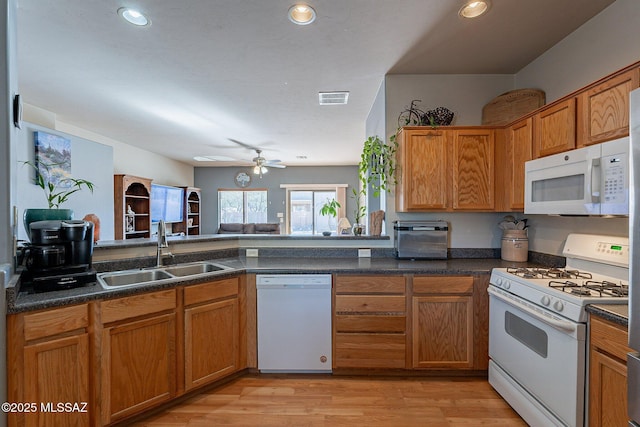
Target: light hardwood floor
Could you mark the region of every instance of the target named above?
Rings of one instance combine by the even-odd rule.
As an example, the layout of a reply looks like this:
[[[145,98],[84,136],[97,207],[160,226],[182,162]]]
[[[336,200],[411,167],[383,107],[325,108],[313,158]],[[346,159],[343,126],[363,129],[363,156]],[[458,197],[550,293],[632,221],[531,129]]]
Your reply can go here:
[[[293,426],[297,427],[316,426],[404,426],[527,426],[522,420],[483,378],[348,377],[321,375],[244,375],[223,386],[201,393],[146,419],[137,421],[133,426],[166,427],[191,426]]]

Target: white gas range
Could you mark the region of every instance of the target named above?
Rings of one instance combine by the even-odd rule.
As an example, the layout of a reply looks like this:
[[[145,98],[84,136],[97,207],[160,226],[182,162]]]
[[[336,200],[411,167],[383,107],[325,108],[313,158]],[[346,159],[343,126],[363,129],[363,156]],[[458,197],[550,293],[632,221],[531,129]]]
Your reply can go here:
[[[490,302],[489,352],[490,356],[489,382],[530,425],[585,426],[586,324],[587,320],[586,305],[596,303],[628,304],[629,276],[628,262],[629,248],[628,238],[596,235],[570,234],[565,242],[563,253],[567,260],[566,267],[546,269],[538,268],[515,268],[493,269],[489,288]]]

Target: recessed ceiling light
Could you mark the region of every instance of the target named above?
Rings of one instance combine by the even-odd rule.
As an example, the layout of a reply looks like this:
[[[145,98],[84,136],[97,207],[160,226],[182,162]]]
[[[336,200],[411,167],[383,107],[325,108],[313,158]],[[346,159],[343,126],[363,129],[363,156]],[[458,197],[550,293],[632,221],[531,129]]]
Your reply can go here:
[[[290,21],[298,25],[306,25],[310,24],[315,21],[316,17],[316,13],[314,9],[310,6],[305,4],[297,4],[290,7],[288,11],[288,17]]]
[[[472,0],[463,5],[459,12],[459,16],[466,18],[475,18],[480,16],[484,14],[489,10],[490,4],[488,0]]]
[[[319,98],[319,105],[343,105],[347,104],[349,95],[349,91],[339,91],[335,92],[318,92]]]
[[[118,9],[118,14],[128,22],[134,25],[139,26],[147,26],[151,24],[151,21],[144,15],[140,12],[136,10],[128,8],[123,7]]]

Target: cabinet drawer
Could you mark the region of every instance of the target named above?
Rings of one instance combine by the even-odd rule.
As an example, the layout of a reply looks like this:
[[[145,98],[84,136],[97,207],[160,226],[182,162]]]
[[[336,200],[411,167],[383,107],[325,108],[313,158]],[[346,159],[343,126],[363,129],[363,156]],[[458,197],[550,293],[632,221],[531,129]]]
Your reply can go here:
[[[175,309],[176,307],[176,292],[174,288],[170,290],[162,291],[103,301],[101,304],[102,314],[102,322],[107,323],[140,316]]]
[[[404,313],[405,309],[405,296],[371,295],[337,295],[335,303],[335,313],[342,313]]]
[[[338,333],[335,337],[335,357],[334,361],[335,367],[344,368],[405,368],[405,334],[346,334]]]
[[[341,332],[388,332],[404,333],[406,328],[406,316],[402,315],[336,315],[335,320],[336,331]]]
[[[232,296],[237,296],[238,292],[238,278],[234,277],[213,282],[204,283],[186,287],[184,290],[184,303],[186,306]]]
[[[593,316],[590,317],[591,337],[591,345],[600,349],[626,362],[627,353],[633,351],[627,346],[628,340],[628,333],[625,328]]]
[[[405,290],[405,281],[403,276],[339,276],[336,277],[336,293],[340,294],[368,293],[400,294],[404,294]]]
[[[413,278],[413,294],[473,294],[473,277],[469,276],[417,276]]]
[[[88,327],[88,304],[59,308],[36,313],[26,314],[24,317],[24,339],[28,341]]]

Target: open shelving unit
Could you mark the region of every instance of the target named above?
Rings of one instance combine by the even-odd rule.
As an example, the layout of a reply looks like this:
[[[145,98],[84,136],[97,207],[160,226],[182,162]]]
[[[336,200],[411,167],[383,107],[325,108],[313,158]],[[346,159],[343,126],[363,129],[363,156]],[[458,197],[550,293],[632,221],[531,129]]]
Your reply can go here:
[[[149,238],[151,235],[151,220],[150,209],[151,179],[117,173],[114,177],[114,234],[116,240],[139,238]],[[133,216],[129,212],[129,206],[133,212]]]
[[[175,223],[172,230],[175,234],[181,232],[188,236],[191,235],[201,235],[200,227],[201,197],[201,192],[200,188],[192,187],[183,187],[185,190],[183,209],[183,221],[180,223]]]

